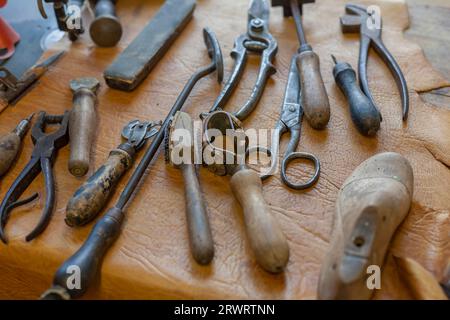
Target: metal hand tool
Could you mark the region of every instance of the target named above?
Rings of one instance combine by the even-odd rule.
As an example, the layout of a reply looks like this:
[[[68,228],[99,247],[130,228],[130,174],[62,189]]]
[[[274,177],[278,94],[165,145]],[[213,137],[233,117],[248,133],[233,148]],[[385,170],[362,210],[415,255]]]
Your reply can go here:
[[[300,75],[300,79],[302,92],[301,99],[301,104],[304,109],[306,118],[310,125],[315,129],[323,129],[329,121],[330,115],[330,108],[328,96],[325,87],[320,70],[320,61],[318,56],[312,49],[311,45],[307,43],[302,23],[302,5],[305,3],[312,3],[316,0],[272,0],[272,6],[283,6],[285,18],[292,15],[295,21],[298,38],[300,43],[299,54],[297,58],[297,65]]]
[[[50,220],[52,213],[55,199],[54,180],[52,169],[58,150],[68,144],[69,140],[68,130],[69,112],[67,111],[62,115],[49,115],[42,111],[38,114],[36,122],[32,127],[31,138],[35,146],[31,156],[31,159],[13,183],[4,198],[0,206],[0,238],[6,245],[7,241],[4,232],[4,228],[10,213],[13,208],[26,204],[35,199],[38,195],[37,193],[26,199],[22,200],[18,200],[19,198],[42,170],[44,176],[46,199],[45,206],[37,226],[26,237],[26,241],[30,241],[44,231]],[[47,124],[59,124],[58,130],[46,134],[45,129]]]
[[[93,41],[98,45],[104,47],[110,47],[114,46],[118,43],[121,38],[122,34],[122,26],[116,14],[116,7],[117,0],[94,0],[95,10],[95,20],[91,23],[90,28],[90,35]]]
[[[245,157],[247,145],[247,140],[238,118],[225,111],[216,111],[209,114],[204,120],[204,140],[203,155],[212,155],[213,161],[204,160],[209,170],[219,176],[227,175],[231,176],[230,182],[233,193],[243,209],[246,231],[257,262],[265,270],[272,273],[278,273],[283,271],[289,259],[289,247],[286,239],[281,229],[272,215],[270,208],[263,197],[261,180],[257,173],[245,165]],[[216,136],[217,131],[221,133],[221,137]],[[226,140],[220,144],[219,138]]]
[[[300,190],[306,189],[314,185],[318,180],[320,173],[320,161],[316,156],[310,153],[302,152],[295,152],[300,140],[301,130],[301,124],[303,113],[303,108],[300,101],[300,97],[303,92],[299,80],[298,71],[296,63],[297,58],[295,55],[291,61],[287,85],[286,84],[285,94],[280,116],[273,132],[271,150],[262,147],[250,148],[249,152],[256,150],[264,150],[272,156],[271,167],[267,173],[262,175],[261,179],[266,179],[272,175],[277,166],[277,162],[274,158],[278,159],[279,145],[282,134],[290,132],[290,140],[281,163],[281,178],[284,184],[293,189]],[[312,162],[315,170],[314,175],[306,183],[294,183],[288,179],[287,170],[289,163],[296,159],[304,159]]]
[[[371,92],[369,88],[367,74],[367,61],[369,48],[372,46],[389,68],[394,78],[399,89],[402,103],[402,113],[404,122],[407,118],[409,109],[409,95],[406,81],[402,72],[399,66],[392,55],[385,46],[381,39],[382,29],[382,24],[381,17],[377,17],[375,12],[369,12],[368,8],[360,5],[348,4],[344,7],[347,14],[341,17],[340,21],[343,33],[360,33],[360,47],[358,64],[359,82],[362,90],[375,106],[376,105]],[[379,25],[375,22],[379,20]]]
[[[266,0],[251,0],[248,16],[247,32],[236,38],[231,56],[235,61],[233,70],[228,80],[213,105],[211,112],[223,109],[236,87],[243,73],[248,54],[250,52],[261,55],[261,63],[255,85],[246,103],[237,111],[233,113],[238,119],[243,120],[253,111],[261,97],[266,84],[270,76],[274,74],[276,70],[272,63],[277,52],[278,46],[276,40],[269,32],[269,16],[270,8]]]
[[[94,139],[97,123],[96,107],[97,99],[96,94],[100,84],[98,80],[94,78],[79,78],[71,81],[70,86],[73,93],[73,106],[70,112],[70,123],[69,127],[70,141],[70,156],[68,166],[70,173],[77,177],[85,176],[89,169],[91,147]]]
[[[47,3],[52,3],[56,19],[58,24],[58,28],[62,31],[67,32],[70,40],[73,41],[77,40],[80,34],[84,33],[84,29],[82,24],[81,13],[81,9],[84,3],[84,0],[38,0],[38,4],[39,10],[42,16],[46,19],[48,18],[44,8],[43,1]]]
[[[100,271],[101,263],[108,249],[118,237],[120,232],[124,217],[124,208],[138,185],[164,139],[165,133],[169,125],[171,119],[183,106],[195,85],[199,80],[217,70],[219,83],[222,81],[223,71],[223,63],[222,56],[219,44],[214,34],[208,29],[204,29],[204,38],[208,51],[209,56],[213,61],[207,66],[201,68],[194,73],[186,84],[153,140],[139,164],[136,168],[120,196],[115,206],[108,210],[106,214],[95,224],[88,238],[79,250],[71,257],[63,263],[56,273],[53,282],[53,286],[46,292],[42,295],[41,299],[66,299],[79,297],[83,295],[94,281]],[[66,273],[67,267],[73,265],[77,265],[80,269],[81,273],[81,289],[67,287],[67,280],[70,275]]]
[[[132,42],[114,61],[104,72],[104,77],[108,85],[112,88],[127,91],[132,91],[146,78],[152,69],[161,59],[169,48],[171,44],[183,30],[192,17],[196,4],[196,0],[166,0],[161,8]]]
[[[334,78],[339,87],[346,97],[349,104],[351,117],[355,125],[360,133],[366,136],[374,136],[379,129],[381,120],[382,120],[381,115],[371,99],[367,97],[357,84],[356,73],[353,69],[350,64],[343,62],[337,62],[336,58],[332,55],[333,60],[335,64],[333,71]]]
[[[18,80],[7,68],[0,66],[0,112],[9,105],[13,105],[29,91],[36,83],[39,78],[48,70],[49,66],[56,62],[65,52],[60,52],[45,60],[45,61],[36,65],[29,70]]]
[[[191,117],[186,113],[178,111],[173,118],[167,132],[165,144],[166,158],[166,162],[181,170],[183,177],[185,190],[186,214],[191,250],[194,259],[200,264],[205,265],[212,261],[214,254],[214,245],[206,209],[205,203],[203,199],[194,161],[194,136],[193,121]],[[180,141],[179,134],[183,134]]]
[[[97,216],[104,207],[120,179],[133,163],[134,157],[138,150],[143,147],[146,141],[158,132],[157,126],[161,123],[147,122],[142,122],[138,120],[133,120],[124,127],[122,133],[122,137],[127,141],[111,151],[107,160],[74,194],[67,204],[65,223],[72,227],[85,225]]]
[[[27,118],[22,120],[13,131],[6,135],[0,138],[0,176],[3,176],[9,169],[18,155],[21,145],[22,140],[28,130],[30,126],[31,120],[34,114],[32,114]]]

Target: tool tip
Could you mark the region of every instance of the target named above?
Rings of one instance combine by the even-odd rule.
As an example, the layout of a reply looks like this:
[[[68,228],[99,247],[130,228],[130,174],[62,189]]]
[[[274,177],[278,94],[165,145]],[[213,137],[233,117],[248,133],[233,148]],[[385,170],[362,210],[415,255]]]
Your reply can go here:
[[[31,121],[33,118],[35,114],[34,112],[26,118],[27,121]]]
[[[332,60],[333,60],[335,64],[337,64],[337,60],[335,56],[332,54],[331,53]]]

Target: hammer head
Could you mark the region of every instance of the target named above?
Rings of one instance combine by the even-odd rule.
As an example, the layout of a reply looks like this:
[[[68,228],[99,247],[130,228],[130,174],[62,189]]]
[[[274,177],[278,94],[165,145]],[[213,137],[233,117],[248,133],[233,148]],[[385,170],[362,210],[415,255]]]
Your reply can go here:
[[[281,6],[283,6],[283,11],[284,17],[288,17],[292,16],[291,4],[291,0],[272,0],[272,7]],[[300,10],[301,15],[302,13],[302,5],[308,3],[313,3],[316,1],[314,0],[298,0],[294,2],[297,2]]]
[[[95,95],[100,85],[99,81],[95,78],[91,77],[85,77],[87,78],[82,78],[74,79],[70,81],[70,86],[71,90],[75,93],[77,91],[83,89],[91,90]]]

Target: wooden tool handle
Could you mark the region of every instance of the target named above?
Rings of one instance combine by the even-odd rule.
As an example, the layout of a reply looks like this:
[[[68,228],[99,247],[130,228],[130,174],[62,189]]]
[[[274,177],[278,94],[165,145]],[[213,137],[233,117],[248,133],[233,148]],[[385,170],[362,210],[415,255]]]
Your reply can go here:
[[[81,90],[74,95],[73,106],[70,116],[69,130],[70,140],[70,157],[68,166],[71,174],[78,177],[83,176],[87,173],[89,169],[90,151],[93,141],[96,129],[96,113],[95,108],[96,98],[95,94],[88,90]]]
[[[195,260],[200,264],[204,265],[209,263],[212,259],[214,255],[214,246],[211,231],[204,201],[202,196],[198,179],[196,174],[194,165],[190,164],[185,164],[180,166],[183,174],[186,200],[186,213],[191,249]]]
[[[310,125],[315,129],[323,129],[328,124],[330,117],[330,107],[328,97],[320,71],[320,63],[318,55],[312,51],[308,50],[300,53],[297,58],[297,65],[300,75],[301,91],[301,100],[305,115]]]
[[[0,176],[4,175],[8,171],[16,157],[21,145],[21,139],[16,133],[12,132],[0,138]]]
[[[54,287],[61,287],[73,298],[79,297],[85,293],[95,280],[100,270],[103,259],[108,249],[117,238],[120,232],[123,219],[123,215],[120,209],[113,207],[96,223],[89,236],[82,246],[75,254],[65,261],[57,271],[55,275],[53,283]],[[80,277],[78,282],[77,280],[78,275]]]
[[[336,82],[348,100],[352,120],[360,133],[366,136],[374,136],[379,129],[380,128],[381,116],[378,110],[369,98],[363,93],[358,84],[356,78],[356,73],[349,67],[342,70],[335,76]]]
[[[273,273],[277,273],[282,272],[288,261],[289,257],[289,249],[287,241],[279,226],[273,218],[270,210],[263,197],[261,180],[257,173],[249,169],[241,169],[231,177],[231,188],[236,198],[242,206],[244,213],[244,218],[248,236],[251,246],[255,254],[257,262],[267,271]]]
[[[126,151],[119,149],[114,149],[111,152],[105,164],[98,169],[75,193],[68,203],[66,210],[66,217],[65,222],[70,226],[82,226],[95,218],[105,205],[110,195],[120,178],[131,165],[132,161],[132,157]]]

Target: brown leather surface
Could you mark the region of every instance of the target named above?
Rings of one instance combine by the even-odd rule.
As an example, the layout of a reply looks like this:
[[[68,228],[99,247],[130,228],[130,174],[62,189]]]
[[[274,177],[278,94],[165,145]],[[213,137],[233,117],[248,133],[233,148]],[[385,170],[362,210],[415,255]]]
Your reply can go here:
[[[291,254],[286,273],[274,277],[257,266],[245,235],[241,209],[232,195],[227,177],[218,177],[202,169],[201,178],[215,243],[216,254],[211,266],[197,266],[190,254],[185,216],[182,177],[180,171],[166,165],[161,154],[152,166],[127,210],[127,216],[121,236],[108,253],[103,266],[101,279],[86,298],[260,298],[315,299],[321,263],[328,247],[334,214],[334,205],[339,188],[353,169],[370,156],[383,151],[397,151],[411,161],[415,176],[414,197],[411,211],[395,236],[390,251],[397,256],[410,257],[422,265],[438,279],[442,279],[449,261],[450,201],[450,110],[423,103],[418,93],[450,84],[431,68],[418,45],[406,40],[401,33],[408,27],[408,10],[402,1],[368,1],[381,6],[384,20],[383,40],[398,61],[409,84],[411,107],[408,122],[402,123],[399,96],[393,79],[381,60],[372,51],[369,60],[369,82],[384,119],[376,138],[366,138],[360,135],[351,122],[347,105],[332,76],[332,54],[356,67],[359,43],[357,35],[342,35],[338,17],[344,13],[344,0],[320,0],[315,4],[305,6],[305,26],[308,39],[320,57],[322,71],[331,106],[331,119],[326,131],[314,131],[304,120],[299,150],[315,153],[321,159],[322,173],[317,185],[306,193],[286,189],[277,175],[264,183],[264,194],[289,242]],[[229,56],[235,38],[246,30],[248,1],[201,0],[188,27],[139,89],[132,94],[108,89],[103,80],[99,95],[99,126],[90,173],[102,164],[109,152],[120,143],[120,130],[131,119],[163,119],[190,75],[196,68],[210,62],[203,44],[201,29],[207,25],[218,35],[225,58],[226,76],[231,71],[232,60]],[[67,170],[69,151],[68,146],[59,153],[55,167],[57,189],[56,210],[48,228],[39,238],[30,243],[24,241],[25,236],[37,222],[43,207],[43,199],[14,211],[6,229],[11,244],[0,246],[0,298],[36,298],[49,287],[56,268],[83,243],[93,224],[72,230],[64,222],[64,211],[68,199],[84,180],[72,177]],[[6,109],[0,116],[0,134],[6,134],[23,118],[40,109],[59,114],[71,107],[70,79],[82,76],[102,77],[102,72],[122,48],[104,49],[95,47],[86,34],[81,41],[73,44],[71,50],[16,107]],[[275,64],[278,71],[269,82],[257,109],[244,124],[246,128],[272,128],[278,117],[291,56],[298,46],[292,20],[283,19],[281,8],[271,10],[270,31],[278,39],[279,49]],[[129,0],[120,2],[118,10],[124,26],[124,37],[119,45],[125,48],[164,1]],[[199,82],[184,109],[194,117],[209,109],[220,88],[213,75]],[[389,257],[382,279],[382,286],[377,298],[412,298],[407,288],[400,282],[394,262]],[[253,85],[259,60],[250,58],[243,80],[226,110],[233,110],[247,98]],[[33,145],[27,135],[21,156],[13,168],[0,182],[0,192],[2,196],[29,159]],[[43,180],[40,176],[30,187],[24,196],[43,189]],[[304,177],[310,172],[297,168],[290,170],[299,177]],[[130,173],[118,184],[121,191]]]

